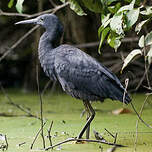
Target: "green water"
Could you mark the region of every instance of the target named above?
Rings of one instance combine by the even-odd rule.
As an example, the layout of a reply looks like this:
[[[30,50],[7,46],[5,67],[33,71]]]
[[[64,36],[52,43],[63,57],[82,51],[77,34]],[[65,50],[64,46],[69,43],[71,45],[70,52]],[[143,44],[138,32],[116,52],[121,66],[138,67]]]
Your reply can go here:
[[[43,114],[45,119],[46,117],[47,122],[44,128],[44,132],[46,144],[46,148],[50,145],[47,136],[47,130],[52,120],[54,121],[51,133],[52,139],[53,144],[57,143],[71,137],[76,137],[85,123],[86,119],[86,115],[81,118],[80,119],[80,115],[84,108],[82,102],[71,97],[67,95],[59,93],[51,95],[48,93],[43,96]],[[103,134],[104,138],[108,140],[109,142],[113,142],[113,138],[104,131],[104,127],[114,134],[118,132],[117,143],[122,144],[128,147],[123,148],[117,148],[116,152],[135,152],[136,126],[137,117],[134,113],[117,115],[110,114],[112,110],[123,107],[122,103],[115,101],[107,100],[103,103],[95,102],[92,104],[96,112],[96,116],[91,125],[91,139],[94,139],[93,129]],[[26,114],[8,103],[8,99],[0,92],[0,114],[4,113],[14,117],[0,116],[0,134],[6,134],[8,141],[8,152],[26,152],[31,151],[30,147],[33,140],[40,127],[40,121],[35,118],[27,117],[25,116]],[[8,94],[12,101],[23,106],[30,108],[33,114],[39,116],[40,114],[40,107],[39,96],[35,93],[23,93],[19,90],[14,91],[8,91]],[[95,143],[75,144],[75,142],[70,142],[65,144],[60,147],[55,147],[53,151],[72,152],[101,152],[99,146],[103,146],[103,152],[107,152],[107,149],[112,146]],[[138,128],[138,137],[136,149],[137,152],[152,152],[152,129],[148,128],[140,122]],[[152,97],[149,97],[148,101],[143,112],[143,119],[148,123],[152,125]],[[145,98],[145,94],[139,94],[137,95],[132,95],[133,100],[138,112]],[[39,151],[43,148],[41,135],[39,136],[34,145],[32,151]],[[124,106],[132,110],[131,106]],[[19,146],[20,143],[24,143],[23,145]],[[0,141],[1,145],[4,141]]]

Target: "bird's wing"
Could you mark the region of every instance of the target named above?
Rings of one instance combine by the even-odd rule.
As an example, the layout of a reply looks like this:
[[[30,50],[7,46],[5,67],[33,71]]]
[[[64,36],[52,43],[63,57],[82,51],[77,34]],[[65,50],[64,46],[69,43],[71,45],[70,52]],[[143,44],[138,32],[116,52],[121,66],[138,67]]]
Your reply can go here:
[[[117,77],[113,74],[106,68],[103,66],[93,58],[80,50],[77,48],[71,46],[65,45],[63,45],[65,46],[58,49],[59,50],[55,57],[55,70],[58,78],[64,90],[67,86],[71,89],[82,91],[86,93],[91,94],[98,96],[102,98],[109,98],[117,100],[121,100],[123,93],[124,89]],[[120,96],[119,98],[116,96]]]

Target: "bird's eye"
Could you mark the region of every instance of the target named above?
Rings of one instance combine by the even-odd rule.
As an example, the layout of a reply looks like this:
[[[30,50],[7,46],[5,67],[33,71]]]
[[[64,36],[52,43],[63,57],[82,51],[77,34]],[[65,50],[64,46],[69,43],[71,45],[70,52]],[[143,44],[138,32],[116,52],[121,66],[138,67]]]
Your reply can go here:
[[[43,21],[45,19],[41,18],[40,17],[40,21]]]

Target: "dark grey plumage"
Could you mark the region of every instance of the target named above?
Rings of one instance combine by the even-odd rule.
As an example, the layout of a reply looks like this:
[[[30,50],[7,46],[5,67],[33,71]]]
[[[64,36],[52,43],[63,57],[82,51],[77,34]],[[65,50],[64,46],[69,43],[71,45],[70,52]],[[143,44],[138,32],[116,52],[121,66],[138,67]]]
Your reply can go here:
[[[47,76],[54,80],[58,80],[62,87],[65,92],[74,97],[82,100],[89,104],[89,101],[93,101],[98,100],[102,101],[107,98],[114,100],[118,100],[123,102],[124,88],[121,84],[117,77],[105,67],[95,59],[85,53],[79,49],[70,45],[59,45],[60,38],[63,32],[63,27],[57,16],[50,14],[46,14],[40,16],[35,19],[27,20],[16,23],[17,24],[22,24],[31,23],[38,24],[42,26],[46,29],[46,32],[41,36],[39,44],[39,57],[41,65],[45,72]],[[131,100],[127,93],[126,93],[124,101],[127,105]],[[94,110],[90,108],[90,104],[87,109]]]

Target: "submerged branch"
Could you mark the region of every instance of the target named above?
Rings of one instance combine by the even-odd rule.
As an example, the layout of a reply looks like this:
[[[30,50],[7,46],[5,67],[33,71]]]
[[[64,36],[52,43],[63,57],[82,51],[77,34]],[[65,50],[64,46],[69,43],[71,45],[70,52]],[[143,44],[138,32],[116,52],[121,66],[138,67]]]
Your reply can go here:
[[[44,149],[47,150],[48,150],[60,145],[68,142],[75,141],[81,142],[82,141],[89,142],[93,142],[105,144],[110,145],[114,145],[118,147],[126,147],[126,146],[118,144],[110,143],[111,142],[106,142],[101,140],[97,140],[85,139],[84,139],[70,138],[66,140],[64,140],[64,141],[59,143],[52,146],[47,147],[47,148]]]
[[[33,117],[39,119],[41,119],[39,117],[33,114],[28,110],[25,108],[24,108],[20,105],[13,102],[11,98],[10,98],[1,84],[0,83],[0,87],[3,93],[8,100],[8,103],[14,106],[27,114],[28,114],[29,117]]]
[[[30,149],[32,149],[35,142],[42,129],[42,126],[38,131],[30,147]],[[46,122],[44,122],[43,127],[45,126]]]
[[[134,111],[141,122],[147,126],[147,127],[152,128],[152,126],[146,123],[141,117],[136,110],[132,102],[130,103]]]
[[[40,113],[41,127],[41,134],[43,143],[43,147],[45,150],[45,141],[44,134],[43,131],[44,133],[43,128],[44,124],[43,113],[43,105],[42,96],[40,92],[39,81],[39,77],[38,68],[38,64],[36,67],[36,77],[38,92],[40,104]]]
[[[52,138],[51,134],[51,130],[53,125],[53,121],[52,120],[49,128],[48,131],[48,137],[50,145],[51,147],[52,145],[52,139],[50,138]]]
[[[138,130],[139,118],[136,122],[136,137],[135,141],[134,145],[135,143],[135,148],[134,149],[136,150],[137,141],[138,137]],[[147,95],[142,106],[141,107],[139,114],[140,118],[141,117],[143,110],[149,96]]]

